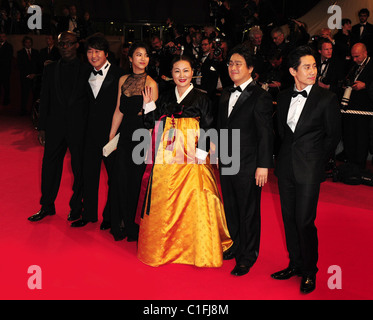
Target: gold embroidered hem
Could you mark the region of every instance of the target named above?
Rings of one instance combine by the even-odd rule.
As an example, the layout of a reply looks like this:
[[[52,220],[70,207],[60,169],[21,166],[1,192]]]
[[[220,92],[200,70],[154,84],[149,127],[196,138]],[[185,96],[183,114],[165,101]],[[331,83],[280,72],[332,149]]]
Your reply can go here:
[[[157,266],[169,263],[177,263],[193,265],[200,267],[219,267],[223,264],[222,253],[232,245],[225,218],[224,208],[221,200],[212,166],[208,164],[194,164],[195,150],[198,139],[199,125],[198,119],[192,118],[183,118],[175,119],[167,118],[162,138],[157,154],[157,160],[154,165],[151,181],[146,199],[150,199],[145,205],[144,213],[140,223],[140,229],[138,243],[138,257],[142,262],[151,266]],[[177,129],[172,141],[174,149],[170,149],[169,128]],[[187,130],[190,138],[191,128],[196,134],[197,139],[184,139],[187,135]],[[184,161],[178,162],[179,158],[184,156]]]

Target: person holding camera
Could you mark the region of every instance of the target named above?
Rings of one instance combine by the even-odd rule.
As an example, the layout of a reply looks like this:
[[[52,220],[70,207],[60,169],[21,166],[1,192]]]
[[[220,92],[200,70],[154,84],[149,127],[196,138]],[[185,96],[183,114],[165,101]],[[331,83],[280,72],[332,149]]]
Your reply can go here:
[[[346,102],[345,108],[349,110],[366,111],[373,111],[373,104],[372,100],[369,96],[369,91],[368,89],[373,81],[373,62],[368,54],[367,47],[362,43],[356,43],[351,50],[351,54],[354,64],[346,79],[346,88],[352,88],[350,98]],[[355,114],[343,114],[343,141],[345,153],[348,163],[355,165],[360,171],[365,169],[368,154],[369,144],[369,128],[370,116]]]
[[[213,41],[211,37],[204,37],[201,42],[202,54],[198,61],[197,73],[197,77],[195,83],[197,88],[205,91],[211,100],[214,101],[216,96],[216,89],[219,75],[218,70],[217,62],[214,58],[214,52]]]
[[[321,38],[318,42],[318,56],[316,61],[317,65],[318,73],[317,84],[321,87],[328,90],[332,91],[341,97],[341,91],[340,80],[344,78],[344,66],[342,61],[333,53],[334,51],[332,42],[326,38]]]
[[[159,92],[167,91],[171,87],[170,82],[168,82],[166,78],[171,78],[171,67],[170,67],[173,56],[172,51],[170,46],[172,42],[164,46],[162,39],[157,35],[151,36],[151,50],[150,59],[148,67],[148,72],[149,76],[155,80],[158,84],[159,88]]]

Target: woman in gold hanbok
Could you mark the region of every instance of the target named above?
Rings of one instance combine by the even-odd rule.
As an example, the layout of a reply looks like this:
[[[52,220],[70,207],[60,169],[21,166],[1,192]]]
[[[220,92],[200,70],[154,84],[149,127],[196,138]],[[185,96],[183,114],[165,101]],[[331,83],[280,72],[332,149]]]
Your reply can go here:
[[[137,222],[140,226],[138,245],[138,258],[144,263],[151,266],[158,266],[169,263],[176,263],[194,265],[200,267],[221,267],[223,260],[223,252],[229,248],[232,244],[227,227],[224,210],[212,165],[209,163],[208,146],[201,146],[207,132],[213,122],[211,104],[207,95],[194,88],[191,82],[193,74],[191,61],[186,57],[181,56],[172,62],[172,74],[176,87],[170,92],[161,95],[154,113],[156,122],[153,131],[151,152],[147,155],[151,157],[144,174],[137,212]],[[147,87],[144,93],[144,102],[148,105],[154,104],[151,98],[151,90]]]

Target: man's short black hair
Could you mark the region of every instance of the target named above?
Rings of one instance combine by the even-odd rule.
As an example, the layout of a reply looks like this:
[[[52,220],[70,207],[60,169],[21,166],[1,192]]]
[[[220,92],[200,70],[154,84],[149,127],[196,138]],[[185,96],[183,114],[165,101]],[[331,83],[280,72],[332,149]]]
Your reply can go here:
[[[301,59],[302,57],[312,55],[310,56],[315,56],[313,49],[310,46],[306,45],[302,45],[304,46],[300,46],[291,51],[288,56],[288,66],[294,69],[295,70],[297,70],[301,62]]]
[[[90,48],[103,51],[104,51],[106,55],[109,51],[109,43],[103,34],[96,33],[86,39],[86,50],[88,50]]]
[[[346,18],[343,18],[341,22],[342,26],[344,26],[346,24],[351,24],[352,23],[350,19]]]
[[[366,8],[362,8],[364,9],[359,10],[358,15],[359,16],[362,14],[366,14],[369,18],[370,13],[368,9]]]
[[[33,38],[32,38],[29,36],[24,36],[22,40],[22,45],[25,46],[25,42],[28,40],[30,40],[32,45],[33,45]]]
[[[240,44],[236,46],[229,52],[228,58],[228,62],[233,54],[238,54],[242,56],[245,60],[247,67],[254,67],[253,59],[249,49],[246,45]]]

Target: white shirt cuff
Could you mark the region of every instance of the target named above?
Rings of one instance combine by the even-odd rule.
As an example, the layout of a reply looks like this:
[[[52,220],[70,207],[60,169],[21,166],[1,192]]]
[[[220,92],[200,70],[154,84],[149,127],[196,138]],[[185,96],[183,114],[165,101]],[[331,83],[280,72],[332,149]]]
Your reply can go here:
[[[197,148],[196,149],[196,153],[195,155],[197,159],[198,157],[198,159],[203,161],[207,158],[208,152],[205,151],[201,149]]]
[[[144,114],[146,114],[150,112],[155,110],[156,109],[156,105],[154,101],[152,101],[150,102],[145,104],[145,103],[143,104]]]

